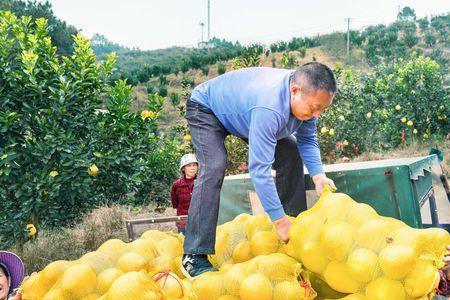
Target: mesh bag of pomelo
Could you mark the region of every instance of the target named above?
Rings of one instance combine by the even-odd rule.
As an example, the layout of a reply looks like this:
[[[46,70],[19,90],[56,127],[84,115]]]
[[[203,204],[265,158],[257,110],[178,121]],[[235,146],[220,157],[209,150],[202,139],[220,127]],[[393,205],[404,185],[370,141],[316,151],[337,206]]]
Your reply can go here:
[[[91,294],[99,296],[106,295],[115,281],[124,274],[135,272],[146,271],[150,277],[161,271],[171,271],[181,276],[180,267],[183,237],[172,233],[166,233],[155,231],[148,231],[143,234],[142,238],[127,244],[117,239],[108,240],[99,247],[97,251],[89,252],[76,261],[56,261],[51,263],[40,272],[32,276],[22,284],[23,299],[56,299],[58,295],[66,297],[60,299],[83,299]]]
[[[210,260],[215,267],[220,267],[226,264],[231,264],[245,262],[259,255],[265,255],[284,251],[285,244],[280,241],[272,223],[267,215],[252,216],[247,214],[241,214],[231,221],[217,227],[216,235],[215,254],[210,256]]]
[[[317,295],[308,282],[301,277],[301,265],[294,259],[282,253],[275,253],[267,255],[260,255],[244,263],[230,264],[225,265],[217,272],[210,272],[202,274],[193,281],[192,288],[193,292],[199,300],[256,300],[286,300],[301,299],[305,300],[314,299]]]
[[[181,259],[183,252],[183,248],[184,236],[180,234],[176,234],[169,232],[163,233],[163,236],[161,232],[153,230],[149,230],[144,233],[141,237],[141,239],[152,240],[155,242],[156,257],[149,262],[148,269],[149,273],[154,274],[168,270],[174,273],[181,278],[186,278],[181,272]]]
[[[349,196],[341,193],[333,193],[327,188],[316,204],[310,209],[300,214],[295,220],[289,233],[290,240],[286,247],[286,252],[299,261],[308,269],[318,275],[332,288],[338,292],[352,294],[359,294],[369,300],[394,299],[399,300],[425,297],[433,292],[438,282],[438,269],[443,267],[443,260],[446,250],[446,245],[450,244],[450,234],[444,230],[435,228],[429,229],[415,229],[396,219],[379,216],[371,206],[353,201]]]

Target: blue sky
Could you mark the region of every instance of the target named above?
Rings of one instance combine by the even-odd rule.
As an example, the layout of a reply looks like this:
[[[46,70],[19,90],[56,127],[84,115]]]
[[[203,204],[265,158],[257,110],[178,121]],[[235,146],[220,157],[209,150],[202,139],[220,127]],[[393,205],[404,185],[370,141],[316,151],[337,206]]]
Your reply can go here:
[[[396,18],[398,7],[411,6],[419,17],[450,12],[450,1],[446,0],[317,0],[310,1],[298,0],[211,0],[211,35],[234,41],[238,40],[245,44],[259,42],[267,44],[279,40],[287,40],[294,36],[309,36],[321,33],[346,30],[347,23],[343,20],[348,17],[352,18],[351,28],[360,29],[367,25],[392,22]],[[57,16],[80,29],[89,37],[96,33],[101,33],[111,40],[129,47],[138,47],[144,50],[162,48],[173,46],[195,46],[200,39],[201,31],[199,23],[207,21],[207,0],[88,0],[49,0]]]

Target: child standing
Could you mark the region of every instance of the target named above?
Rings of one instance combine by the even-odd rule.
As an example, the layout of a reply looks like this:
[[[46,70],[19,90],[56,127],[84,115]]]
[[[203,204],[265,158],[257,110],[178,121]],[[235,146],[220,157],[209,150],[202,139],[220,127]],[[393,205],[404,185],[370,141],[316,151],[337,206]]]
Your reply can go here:
[[[191,200],[194,184],[196,177],[198,169],[198,162],[194,154],[185,154],[181,159],[180,168],[182,175],[179,179],[174,182],[170,191],[170,195],[173,208],[177,209],[177,215],[187,215],[189,208]],[[179,233],[185,233],[186,221],[175,222]]]

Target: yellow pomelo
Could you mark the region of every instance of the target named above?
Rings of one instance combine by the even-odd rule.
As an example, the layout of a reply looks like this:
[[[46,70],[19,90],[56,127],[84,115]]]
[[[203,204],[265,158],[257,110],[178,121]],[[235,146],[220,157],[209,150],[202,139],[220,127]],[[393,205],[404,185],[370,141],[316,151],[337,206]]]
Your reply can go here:
[[[97,285],[97,278],[95,273],[92,268],[86,265],[81,264],[69,267],[64,273],[61,278],[59,284],[60,289],[65,293],[70,294],[71,296],[80,298],[94,292]]]
[[[218,298],[216,299],[219,300],[240,300],[239,298],[231,295],[225,295],[221,296]]]
[[[139,254],[143,257],[148,261],[155,258],[157,254],[155,247],[155,243],[150,239],[138,239],[128,244],[128,250],[129,252],[133,252]]]
[[[273,296],[272,300],[285,300],[300,299],[299,285],[293,281],[280,281],[280,282],[276,284],[273,290]]]
[[[81,300],[96,300],[101,297],[100,296],[100,295],[93,293],[94,294],[90,294],[80,299]]]
[[[446,247],[450,244],[450,234],[446,231],[440,228],[428,228],[422,231],[422,237],[421,241],[422,243],[420,247],[423,252],[433,253],[437,257],[441,257],[445,255],[446,251]]]
[[[332,261],[328,265],[324,271],[323,276],[326,282],[330,287],[339,292],[346,293],[357,293],[360,287],[360,283],[352,278],[349,273],[346,264],[344,263]]]
[[[316,273],[321,274],[325,269],[329,261],[324,248],[320,244],[318,241],[310,241],[306,242],[300,246],[300,260],[306,268]]]
[[[52,285],[60,278],[65,271],[70,266],[70,262],[63,260],[58,260],[49,264],[45,267],[41,273],[41,277],[42,276]]]
[[[158,273],[153,276],[153,281],[158,284],[167,296],[171,298],[180,298],[184,296],[183,284],[182,283],[181,279],[175,274],[171,272],[167,271],[159,273]]]
[[[217,230],[216,239],[216,245],[215,250],[216,248],[216,253],[220,253],[223,254],[223,253],[228,251],[229,233],[229,231],[224,229],[220,230]]]
[[[363,295],[358,293],[356,294],[352,294],[347,296],[343,298],[340,298],[340,300],[366,300],[366,297]]]
[[[114,281],[105,297],[105,300],[113,300],[136,299],[159,299],[156,292],[158,288],[151,278],[144,270],[139,272],[132,272],[126,273],[122,275]]]
[[[306,212],[300,214],[292,225],[292,226],[288,234],[290,241],[289,243],[295,244],[294,248],[307,241],[314,241],[319,240],[322,228],[324,224],[323,219],[315,214],[309,213],[308,215],[308,211],[304,211]]]
[[[160,256],[161,255],[165,255],[171,257],[172,259],[176,257],[180,256],[183,254],[183,250],[181,241],[176,237],[170,236],[168,236],[168,237],[156,243],[156,248]]]
[[[168,234],[165,233],[157,230],[147,230],[141,235],[141,239],[149,239],[155,242],[155,243],[159,241],[168,237]]]
[[[188,279],[183,279],[182,281],[184,294],[185,296],[189,296],[191,294],[192,288],[192,282]]]
[[[380,277],[369,283],[366,288],[365,295],[368,300],[385,300],[389,299],[396,300],[403,300],[407,299],[406,296],[405,290],[403,286],[400,281],[390,279],[386,277]]]
[[[239,291],[241,284],[246,277],[244,271],[243,265],[239,264],[231,267],[224,275],[224,286],[228,294],[235,296],[239,296]]]
[[[272,300],[273,289],[272,284],[266,276],[256,273],[258,274],[253,274],[247,277],[242,283],[240,289],[240,296],[241,300],[252,300],[256,299],[261,300]]]
[[[252,274],[258,272],[259,264],[260,260],[264,259],[267,256],[263,255],[261,255],[255,257],[249,261],[248,261],[244,264],[242,264],[244,272],[245,275],[247,276]]]
[[[237,263],[244,262],[249,260],[253,257],[251,249],[251,245],[249,241],[245,240],[237,244],[233,251],[232,256],[234,262]]]
[[[103,243],[97,250],[97,252],[100,252],[108,254],[113,260],[115,262],[121,255],[127,251],[127,244],[126,244],[122,241],[118,239],[112,239]]]
[[[278,253],[288,254],[287,251],[288,251],[288,247],[287,244],[283,243],[282,243],[279,248],[278,251]]]
[[[263,274],[271,280],[284,280],[288,278],[293,278],[297,276],[301,271],[301,265],[294,259],[284,254],[280,253],[274,253],[266,256],[259,260],[258,269],[259,273]]]
[[[350,275],[353,279],[357,281],[366,283],[376,278],[378,271],[378,258],[376,254],[372,251],[368,249],[363,248],[359,248],[351,252],[348,258],[347,263],[347,268]]]
[[[400,245],[391,245],[382,249],[379,255],[379,260],[380,266],[386,276],[392,279],[401,279],[405,277],[412,268],[416,259],[415,254],[412,248],[406,246]]]
[[[291,240],[286,244],[282,244],[279,249],[278,252],[283,253],[285,253],[290,256],[294,258],[299,261],[301,260],[301,258],[300,247],[305,243],[302,243],[298,245],[294,242]]]
[[[252,218],[252,216],[248,214],[244,213],[242,214],[241,214],[235,217],[232,222],[235,223],[241,224],[242,225],[248,221],[248,220]]]
[[[422,236],[422,233],[423,229],[419,229],[407,227],[403,227],[405,228],[400,228],[396,230],[391,233],[392,242],[391,245],[401,245],[406,246],[414,250],[414,251],[418,256],[420,253],[420,248]]]
[[[226,264],[224,265],[220,268],[220,270],[223,274],[224,273],[231,269],[235,264]]]
[[[234,263],[233,259],[228,259],[230,260],[225,261],[222,266],[222,267],[227,266],[235,264]]]
[[[117,268],[118,268],[126,273],[128,272],[139,271],[147,268],[147,261],[140,255],[136,253],[132,252],[128,252],[128,253],[123,254],[119,259],[117,263]]]
[[[45,279],[42,273],[35,273],[31,275],[26,279],[24,281],[21,286],[22,292],[22,299],[40,299],[50,290],[53,285],[49,280]]]
[[[174,269],[172,270],[179,278],[183,279],[186,277],[182,274],[181,270],[182,258],[182,256],[180,256],[173,259],[173,263]]]
[[[353,205],[349,208],[349,210],[347,218],[347,222],[351,225],[356,229],[366,222],[373,220],[378,220],[379,216],[375,210],[370,206],[366,204],[362,203],[358,203]]]
[[[93,251],[86,254],[81,257],[77,262],[83,264],[85,264],[89,266],[93,269],[96,274],[99,274],[105,270],[114,266],[114,259],[112,259],[108,253],[105,253],[97,251]]]
[[[97,282],[98,280],[97,290],[101,295],[105,294],[109,289],[113,282],[119,277],[125,273],[121,270],[116,268],[111,268],[104,271],[100,274],[98,275]]]
[[[255,233],[262,231],[272,231],[273,229],[273,225],[267,215],[261,215],[259,216],[253,216],[247,220],[245,228],[245,232],[248,239],[251,239]]]
[[[272,231],[259,231],[252,236],[250,243],[252,252],[255,256],[269,254],[274,253],[279,249],[280,243],[278,237],[276,233]]]
[[[41,299],[46,300],[64,300],[68,298],[66,294],[60,289],[55,288],[46,293],[45,296]]]
[[[328,196],[321,201],[317,202],[317,210],[320,214],[326,218],[327,222],[331,222],[342,221],[346,220],[350,207],[356,203],[347,195],[342,193],[333,193]]]
[[[401,223],[393,222],[389,220],[380,219],[376,220],[369,221],[361,225],[356,231],[354,235],[354,238],[356,242],[360,247],[369,249],[377,253],[383,248],[392,242],[392,238],[391,233],[396,230],[402,227]]]
[[[421,297],[427,294],[433,290],[434,286],[436,272],[436,268],[433,264],[433,261],[422,260],[418,260],[406,277],[405,280],[405,288],[406,292],[410,297],[415,298]]]
[[[345,260],[352,249],[353,243],[353,238],[354,230],[352,226],[345,222],[339,222],[332,223],[324,227],[320,240],[320,244],[324,249],[327,254],[328,258],[331,260],[341,261]]]
[[[223,280],[223,276],[215,273],[208,272],[204,273],[197,277],[193,283],[192,290],[197,297],[198,300],[208,300],[215,299],[224,294]]]
[[[158,256],[148,264],[148,270],[151,275],[161,272],[165,270],[174,271],[176,270],[176,266],[174,264],[174,260],[167,256]]]

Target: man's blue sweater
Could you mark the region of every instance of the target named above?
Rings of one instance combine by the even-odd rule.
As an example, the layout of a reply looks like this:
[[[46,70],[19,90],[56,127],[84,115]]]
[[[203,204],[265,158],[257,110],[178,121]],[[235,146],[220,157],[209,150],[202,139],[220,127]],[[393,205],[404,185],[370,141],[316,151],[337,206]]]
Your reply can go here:
[[[249,140],[249,170],[256,191],[265,210],[273,221],[285,216],[284,211],[277,193],[274,181],[271,175],[271,168],[274,161],[275,148],[278,140],[282,139],[294,134],[297,139],[297,144],[300,155],[311,176],[324,172],[316,135],[316,117],[306,121],[299,121],[290,111],[290,97],[289,80],[293,71],[289,70],[262,67],[258,68],[248,68],[229,72],[201,84],[194,89],[191,95],[191,100],[212,110],[215,115],[229,133]]]

